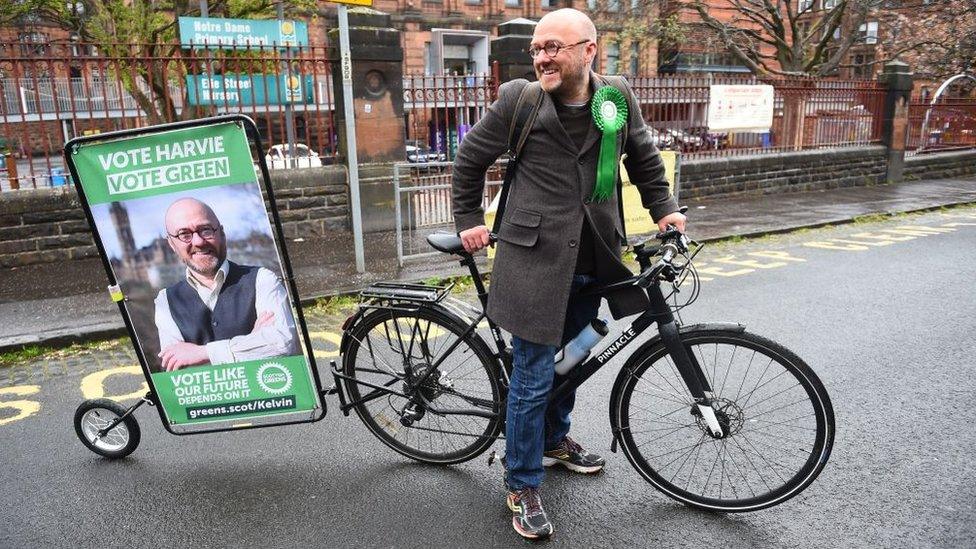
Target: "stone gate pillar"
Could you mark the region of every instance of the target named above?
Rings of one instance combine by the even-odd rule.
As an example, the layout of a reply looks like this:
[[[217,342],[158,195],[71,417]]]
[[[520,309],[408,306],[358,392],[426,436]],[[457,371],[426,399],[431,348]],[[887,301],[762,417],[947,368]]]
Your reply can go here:
[[[887,164],[886,181],[891,184],[903,181],[904,164],[907,136],[909,103],[913,87],[913,75],[908,64],[896,59],[885,64],[879,79],[887,88],[884,101],[882,125],[882,142],[887,148]]]
[[[360,183],[360,197],[364,232],[389,230],[395,227],[393,176],[393,163],[406,161],[403,86],[403,54],[400,31],[391,27],[391,15],[368,8],[357,7],[348,9],[352,89],[355,117]],[[342,65],[339,49],[339,33],[337,28],[329,31],[329,59],[333,79],[334,121],[339,140],[339,153],[348,159],[343,96]]]
[[[498,25],[498,37],[491,40],[489,60],[499,62],[499,84],[518,78],[526,78],[532,81],[536,79],[531,57],[527,53],[537,22],[529,19],[517,18]]]

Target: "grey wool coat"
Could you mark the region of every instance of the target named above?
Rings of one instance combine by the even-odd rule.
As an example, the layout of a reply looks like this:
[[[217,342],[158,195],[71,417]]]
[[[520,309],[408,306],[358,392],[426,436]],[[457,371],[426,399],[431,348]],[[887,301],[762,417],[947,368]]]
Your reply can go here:
[[[488,314],[499,326],[526,340],[551,346],[560,344],[584,218],[588,219],[594,232],[597,280],[608,284],[633,275],[620,259],[623,230],[616,195],[604,203],[590,202],[596,179],[600,134],[593,124],[580,151],[559,122],[552,98],[545,91],[537,118],[524,144],[498,235],[499,240],[490,283]],[[485,223],[482,202],[486,171],[508,148],[509,132],[520,91],[529,83],[522,78],[501,85],[498,98],[479,122],[464,137],[455,160],[453,172],[453,205],[456,227],[459,232]],[[637,186],[643,204],[655,221],[679,209],[669,192],[664,167],[639,110],[637,101],[628,85],[628,131],[625,165],[631,180]],[[641,311],[646,304],[646,294],[634,287],[607,297],[614,317],[618,318]],[[591,72],[592,92],[607,84],[602,77]],[[618,132],[618,151],[623,137],[624,131]]]

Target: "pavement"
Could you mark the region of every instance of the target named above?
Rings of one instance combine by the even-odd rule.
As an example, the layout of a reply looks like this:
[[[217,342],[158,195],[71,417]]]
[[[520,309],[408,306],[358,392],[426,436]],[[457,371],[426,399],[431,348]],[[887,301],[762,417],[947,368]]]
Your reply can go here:
[[[725,196],[684,201],[689,208],[689,234],[697,240],[708,241],[739,237],[750,237],[799,229],[846,223],[865,216],[923,211],[956,205],[976,203],[976,178],[921,180],[896,184],[780,194]],[[57,346],[124,335],[125,329],[116,305],[110,301],[105,288],[107,281],[100,259],[90,259],[56,264],[36,265],[0,271],[0,319],[0,351],[14,350],[28,345]],[[397,266],[395,234],[388,232],[370,234],[365,236],[366,273],[356,273],[351,235],[339,234],[323,238],[298,240],[287,244],[300,297],[304,304],[326,296],[353,293],[373,282],[384,280],[417,281],[431,278],[466,275],[468,271],[449,256],[433,256],[410,261],[402,267]]]

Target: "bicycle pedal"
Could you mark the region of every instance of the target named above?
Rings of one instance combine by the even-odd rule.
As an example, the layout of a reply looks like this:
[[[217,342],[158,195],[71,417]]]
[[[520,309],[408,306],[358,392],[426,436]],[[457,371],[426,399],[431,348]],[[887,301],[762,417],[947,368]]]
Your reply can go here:
[[[490,468],[493,464],[497,459],[497,452],[494,450],[492,450],[489,455],[487,460],[487,464]]]

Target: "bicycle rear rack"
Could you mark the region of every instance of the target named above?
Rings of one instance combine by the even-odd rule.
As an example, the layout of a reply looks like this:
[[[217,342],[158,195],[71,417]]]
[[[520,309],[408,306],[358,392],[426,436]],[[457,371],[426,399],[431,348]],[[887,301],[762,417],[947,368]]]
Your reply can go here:
[[[404,283],[378,282],[368,287],[360,292],[360,298],[365,299],[375,299],[387,301],[402,301],[428,303],[436,303],[442,301],[450,292],[455,283],[439,286],[422,284]]]

